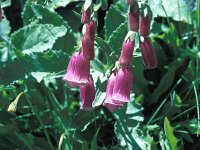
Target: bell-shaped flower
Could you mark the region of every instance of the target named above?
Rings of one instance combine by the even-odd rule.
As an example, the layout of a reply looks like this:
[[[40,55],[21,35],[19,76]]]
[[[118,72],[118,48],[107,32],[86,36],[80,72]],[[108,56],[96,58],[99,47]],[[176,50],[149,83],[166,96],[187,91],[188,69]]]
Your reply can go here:
[[[130,94],[132,86],[132,73],[130,67],[123,67],[121,68],[117,71],[115,84],[113,90],[113,94],[112,96],[114,103],[119,104],[127,102],[130,102]]]
[[[124,68],[119,68],[119,69],[114,71],[109,78],[108,81],[106,92],[106,97],[104,102],[103,105],[109,109],[112,113],[116,108],[122,107],[124,103],[129,102],[130,102],[130,94],[132,86],[132,76],[131,69],[128,67],[122,67]]]
[[[115,104],[115,102],[114,102],[112,97],[113,93],[113,89],[116,81],[116,72],[113,72],[110,76],[108,80],[106,92],[106,97],[104,102],[103,105],[104,106],[110,111],[112,112],[116,109],[120,107],[123,107],[123,104]]]
[[[75,52],[72,56],[69,62],[67,70],[65,75],[63,79],[70,87],[75,87],[75,86],[87,84],[89,81],[90,64],[90,62],[84,59],[83,55],[82,57],[82,52]]]
[[[148,16],[140,16],[139,19],[139,35],[142,36],[148,36],[150,32],[150,28],[152,17],[151,15],[146,15]]]
[[[134,31],[138,31],[139,27],[139,9],[135,10],[130,10],[130,12],[128,14],[128,24],[129,30]]]
[[[88,110],[92,108],[92,102],[94,101],[95,97],[95,92],[96,94],[95,90],[93,80],[91,76],[89,78],[89,83],[88,83],[84,85],[80,85],[80,91],[81,105],[81,109],[83,109]]]
[[[150,37],[142,37],[141,36],[142,40],[140,40],[140,46],[142,54],[142,56],[145,68],[148,69],[152,69],[157,67],[157,60],[153,45],[150,39],[148,38]]]
[[[119,63],[123,66],[127,66],[130,65],[131,62],[134,49],[135,42],[134,39],[133,39],[129,37],[128,39],[123,42],[122,49],[119,61],[121,62]]]
[[[94,41],[92,41],[87,37],[89,36],[83,35],[82,38],[82,45],[83,57],[87,60],[93,60],[94,58]]]

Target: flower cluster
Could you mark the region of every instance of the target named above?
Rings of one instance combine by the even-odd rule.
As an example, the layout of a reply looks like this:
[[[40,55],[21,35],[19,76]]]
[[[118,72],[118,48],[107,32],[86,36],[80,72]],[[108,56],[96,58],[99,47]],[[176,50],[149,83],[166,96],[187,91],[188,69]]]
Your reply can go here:
[[[93,80],[91,75],[90,74],[90,60],[94,60],[94,44],[95,36],[96,24],[91,18],[91,6],[92,4],[90,0],[86,0],[82,11],[82,15],[81,22],[84,24],[83,27],[82,45],[80,49],[73,54],[69,62],[67,70],[65,75],[63,79],[67,83],[69,87],[74,87],[79,86],[80,88],[81,108],[82,109],[88,109],[92,108],[92,103],[95,97],[95,90]]]
[[[130,102],[130,94],[133,80],[131,71],[130,66],[134,49],[135,41],[134,42],[135,34],[139,32],[140,38],[140,46],[142,53],[143,60],[145,68],[149,69],[154,68],[157,66],[157,61],[154,49],[149,37],[151,20],[152,18],[151,11],[143,6],[142,11],[144,11],[145,12],[140,14],[140,13],[138,4],[136,0],[126,0],[126,2],[130,7],[129,6],[128,19],[128,25],[129,31],[123,43],[122,48],[121,54],[119,60],[119,64],[117,68],[116,66],[113,72],[109,77],[106,92],[106,98],[103,104],[106,107],[112,112],[118,107],[122,107],[124,103],[129,102]]]
[[[145,68],[150,69],[155,68],[157,65],[157,61],[154,49],[151,41],[149,37],[148,37],[150,33],[150,28],[152,17],[152,13],[148,5],[143,4],[141,9],[141,13],[139,15],[139,11],[138,2],[137,4],[136,0],[126,0],[126,3],[131,6],[130,7],[128,15],[128,24],[129,30],[137,32],[139,32],[140,38],[140,47],[142,54],[144,64]]]
[[[140,47],[142,54],[144,64],[145,68],[149,69],[157,67],[157,62],[156,57],[153,46],[149,37],[150,29],[150,25],[152,17],[151,12],[148,7],[141,7],[142,12],[140,15],[140,11],[137,0],[126,0],[126,3],[130,6],[128,14],[128,25],[129,31],[126,36],[123,42],[121,54],[108,80],[106,91],[106,96],[105,100],[102,105],[112,112],[117,108],[122,107],[125,103],[130,102],[130,94],[133,80],[131,68],[131,63],[134,50],[135,42],[135,37],[138,33],[140,37]],[[90,61],[94,59],[94,44],[95,36],[96,24],[92,18],[92,0],[86,0],[83,7],[82,12],[82,16],[81,20],[84,25],[83,26],[82,45],[79,51],[76,51],[72,56],[69,62],[66,74],[63,78],[70,87],[74,87],[78,86],[80,87],[81,109],[88,109],[92,108],[92,103],[95,98],[95,90],[93,80],[90,74]]]

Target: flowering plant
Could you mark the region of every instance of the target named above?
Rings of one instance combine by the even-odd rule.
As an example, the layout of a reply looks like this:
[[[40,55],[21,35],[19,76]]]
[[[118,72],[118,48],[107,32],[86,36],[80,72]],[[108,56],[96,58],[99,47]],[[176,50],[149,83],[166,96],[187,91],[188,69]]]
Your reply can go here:
[[[159,149],[187,149],[192,147],[196,149],[200,148],[196,135],[199,135],[200,116],[199,107],[199,60],[200,38],[200,2],[193,0],[188,1],[182,0],[175,2],[171,0],[78,0],[26,0],[22,1],[0,0],[0,7],[0,149],[70,149],[140,149],[144,150]]]

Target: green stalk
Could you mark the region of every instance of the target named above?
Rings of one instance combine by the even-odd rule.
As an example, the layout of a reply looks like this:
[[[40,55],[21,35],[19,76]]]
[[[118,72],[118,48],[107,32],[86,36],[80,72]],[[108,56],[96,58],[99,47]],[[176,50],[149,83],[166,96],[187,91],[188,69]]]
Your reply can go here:
[[[42,120],[37,112],[35,108],[29,99],[27,94],[25,92],[24,95],[28,103],[31,107],[33,111],[33,112],[36,116],[36,117],[41,125],[43,129],[45,135],[50,148],[50,150],[53,150],[53,145],[52,145],[50,137],[47,130],[46,129],[44,124]]]

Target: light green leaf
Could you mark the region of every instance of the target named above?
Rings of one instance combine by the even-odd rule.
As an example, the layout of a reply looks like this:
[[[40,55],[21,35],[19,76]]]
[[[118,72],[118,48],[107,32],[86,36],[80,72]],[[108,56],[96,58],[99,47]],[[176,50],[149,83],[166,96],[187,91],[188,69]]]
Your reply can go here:
[[[164,0],[148,0],[148,3],[150,6],[154,16],[161,16],[166,17],[166,15],[163,9],[164,8],[166,12],[168,17],[172,17],[174,20],[181,21],[186,20],[188,22],[192,21],[191,20],[189,13],[189,7],[187,5],[187,1],[183,0],[175,0],[177,1],[171,0],[166,1]]]
[[[53,46],[53,45],[58,37],[61,37],[65,35],[67,31],[67,28],[63,26],[58,27],[48,24],[42,25],[44,24],[37,24],[33,25],[27,26],[13,33],[11,38],[12,42],[12,43],[17,49],[22,51],[25,54],[29,54],[35,52],[42,52],[52,48]]]
[[[178,139],[174,136],[173,129],[170,124],[169,119],[168,121],[167,117],[165,117],[164,124],[164,128],[166,137],[170,146],[171,150],[175,150],[179,149],[178,146]]]

